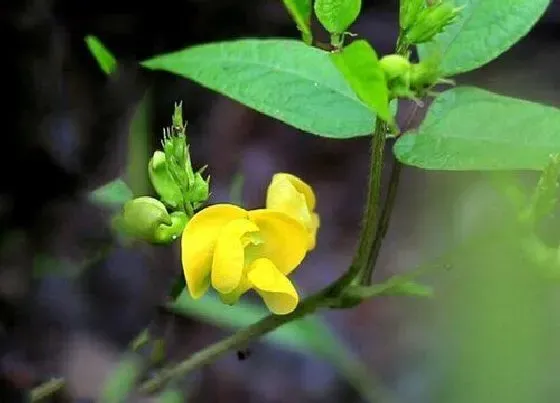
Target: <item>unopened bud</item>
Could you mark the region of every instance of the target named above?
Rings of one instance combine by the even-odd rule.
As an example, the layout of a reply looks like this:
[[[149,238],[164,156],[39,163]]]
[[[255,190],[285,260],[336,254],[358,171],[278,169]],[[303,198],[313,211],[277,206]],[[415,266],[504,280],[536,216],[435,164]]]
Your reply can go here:
[[[183,202],[183,198],[181,189],[171,175],[170,168],[167,163],[165,153],[161,151],[155,151],[148,165],[148,171],[151,182],[155,190],[165,204],[173,208],[179,207]]]
[[[147,196],[143,196],[125,203],[122,213],[115,221],[117,228],[123,231],[129,237],[155,244],[163,244],[173,242],[181,233],[188,219],[185,213],[181,212],[168,213],[164,204],[157,200]]]
[[[431,41],[435,36],[443,31],[448,25],[452,23],[463,7],[456,8],[449,1],[442,1],[432,6],[424,8],[418,15],[417,19],[411,27],[409,31],[405,34],[407,42],[413,44],[418,44]]]
[[[413,26],[415,22],[418,18],[419,14],[425,7],[425,0],[401,0],[400,3],[399,18],[399,22],[401,30],[406,31]]]
[[[384,56],[380,59],[379,63],[381,67],[385,74],[388,81],[398,78],[404,78],[408,75],[410,71],[411,65],[410,61],[406,57],[396,54],[392,54]]]

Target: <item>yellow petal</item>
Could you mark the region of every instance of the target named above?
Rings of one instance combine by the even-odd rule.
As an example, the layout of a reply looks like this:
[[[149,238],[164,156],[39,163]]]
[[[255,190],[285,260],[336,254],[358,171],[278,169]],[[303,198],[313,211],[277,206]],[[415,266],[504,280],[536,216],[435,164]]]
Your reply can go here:
[[[318,225],[318,216],[313,210],[315,203],[315,197],[311,188],[297,177],[287,174],[276,174],[268,188],[266,207],[270,209],[283,212],[289,215],[303,224],[308,232],[308,250],[314,249]]]
[[[309,212],[315,210],[316,200],[315,195],[313,189],[309,185],[299,178],[291,174],[285,173],[278,173],[273,176],[271,184],[272,186],[275,181],[286,181],[290,182],[295,189],[304,196],[306,201]]]
[[[249,211],[249,219],[253,221],[259,228],[259,234],[263,242],[257,247],[259,257],[265,257],[271,260],[284,276],[293,271],[302,261],[307,251],[308,239],[305,227],[300,223],[286,214],[281,212],[264,209]]]
[[[318,214],[316,213],[312,213],[311,216],[311,223],[309,227],[308,228],[308,250],[312,250],[315,248],[316,242],[316,235],[317,231],[320,226],[320,218]]]
[[[240,284],[245,264],[245,254],[244,250],[251,239],[245,235],[250,233],[259,231],[257,225],[247,219],[237,219],[230,222],[224,226],[219,235],[214,251],[211,274],[212,286],[219,292],[225,294],[232,292]]]
[[[240,283],[237,288],[227,294],[219,293],[219,296],[222,302],[229,305],[232,305],[236,303],[242,295],[246,293],[252,286],[245,274],[242,278]]]
[[[275,314],[281,315],[290,313],[296,308],[299,298],[296,289],[288,278],[280,272],[273,262],[265,258],[261,258],[254,261],[249,268],[247,275],[249,281],[263,299],[269,310]]]
[[[212,260],[215,244],[222,228],[229,222],[233,220],[246,217],[248,212],[234,205],[226,204],[218,204],[206,208],[195,214],[187,224],[183,232],[181,243],[182,263],[187,286],[192,297],[196,299],[201,297],[207,291],[210,281],[210,273],[212,264]]]

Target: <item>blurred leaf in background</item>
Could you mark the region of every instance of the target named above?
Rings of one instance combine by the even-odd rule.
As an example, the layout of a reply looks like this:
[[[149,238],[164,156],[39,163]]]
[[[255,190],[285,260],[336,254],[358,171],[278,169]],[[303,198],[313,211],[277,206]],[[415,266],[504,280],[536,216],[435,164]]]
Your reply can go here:
[[[106,184],[91,192],[89,197],[91,201],[97,204],[109,207],[119,207],[133,198],[133,193],[126,183],[122,179],[118,178]]]
[[[441,286],[442,292],[437,300],[437,316],[440,320],[437,333],[433,337],[438,341],[435,352],[437,363],[427,368],[439,368],[442,376],[436,401],[444,403],[501,403],[549,402],[554,369],[554,344],[556,339],[553,325],[559,319],[552,298],[553,287],[535,269],[522,253],[518,242],[522,234],[504,230],[486,243],[460,256],[453,271],[452,282]]]

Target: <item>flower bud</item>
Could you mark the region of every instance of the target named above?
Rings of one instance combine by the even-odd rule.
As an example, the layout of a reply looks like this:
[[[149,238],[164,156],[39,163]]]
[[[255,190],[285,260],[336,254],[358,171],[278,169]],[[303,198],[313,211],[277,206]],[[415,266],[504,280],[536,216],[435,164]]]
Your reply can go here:
[[[170,243],[178,237],[186,224],[187,220],[186,214],[182,212],[175,212],[170,215],[167,211],[164,204],[157,200],[147,196],[143,196],[125,203],[122,213],[115,221],[115,225],[129,237],[139,239],[151,243],[157,244]]]
[[[391,54],[385,56],[380,59],[379,63],[381,67],[385,74],[388,81],[398,78],[404,78],[410,72],[411,64],[407,58],[403,56],[396,54]]]
[[[456,8],[449,1],[442,1],[434,5],[427,7],[420,11],[416,20],[409,30],[405,35],[407,42],[413,44],[418,44],[428,42],[432,40],[434,36],[443,31],[445,27],[452,23],[463,7]]]
[[[417,19],[419,14],[425,7],[425,0],[400,0],[399,23],[401,30],[406,31],[412,26],[413,26]]]
[[[165,204],[175,209],[182,205],[183,201],[182,191],[171,175],[171,173],[167,163],[165,153],[161,151],[155,151],[148,165],[148,173],[153,186],[157,193]]]
[[[194,208],[197,208],[209,198],[209,186],[210,176],[205,180],[202,176],[203,169],[194,174],[194,180],[192,186],[189,190],[189,200],[193,205]]]

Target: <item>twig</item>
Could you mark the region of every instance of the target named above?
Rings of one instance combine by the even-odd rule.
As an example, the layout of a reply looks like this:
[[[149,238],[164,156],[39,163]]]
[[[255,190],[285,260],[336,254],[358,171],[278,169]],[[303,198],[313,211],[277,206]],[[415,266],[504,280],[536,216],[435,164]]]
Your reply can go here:
[[[31,396],[30,398],[31,402],[40,402],[50,396],[61,390],[65,385],[65,380],[62,378],[54,378],[42,384],[35,388],[31,392]]]
[[[193,370],[201,367],[213,361],[217,358],[230,351],[243,347],[249,341],[257,338],[287,323],[300,318],[315,311],[320,307],[327,306],[330,302],[333,291],[336,287],[343,277],[341,277],[338,281],[307,298],[292,312],[286,315],[276,315],[272,314],[220,341],[192,355],[187,359],[177,364],[171,365],[166,367],[161,370],[152,378],[143,383],[140,387],[140,392],[145,393],[151,393],[161,388],[171,379],[185,374]]]

